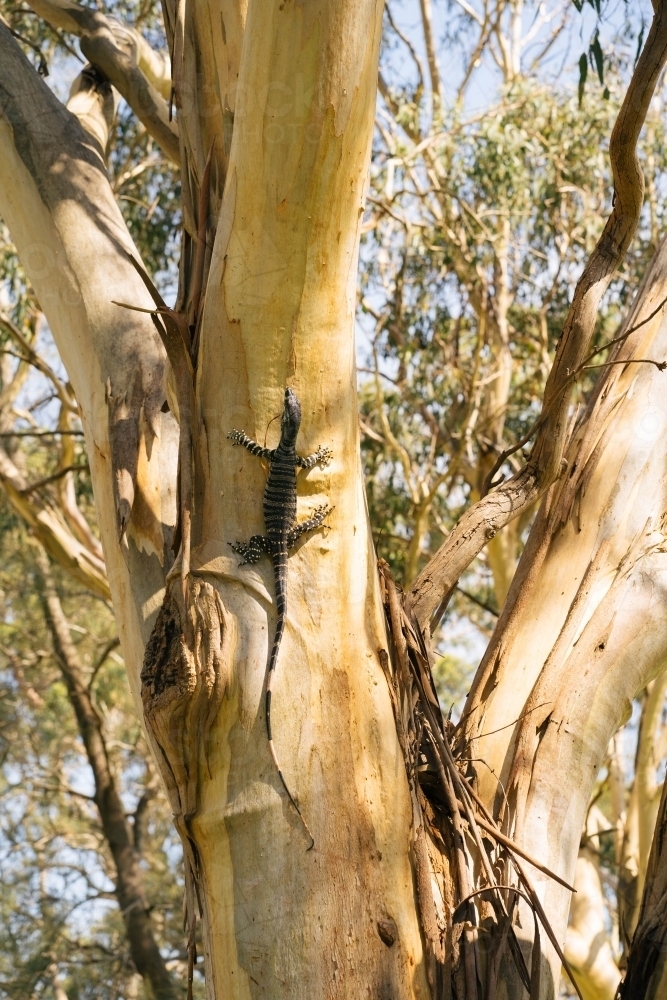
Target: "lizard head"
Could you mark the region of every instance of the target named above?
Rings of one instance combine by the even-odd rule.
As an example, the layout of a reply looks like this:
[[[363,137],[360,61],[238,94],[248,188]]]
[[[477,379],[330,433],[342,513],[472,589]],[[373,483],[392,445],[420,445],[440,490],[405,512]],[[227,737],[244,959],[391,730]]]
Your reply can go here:
[[[301,421],[301,409],[299,401],[292,389],[286,388],[285,393],[284,407],[281,422],[282,437],[285,442],[291,444],[295,444]]]

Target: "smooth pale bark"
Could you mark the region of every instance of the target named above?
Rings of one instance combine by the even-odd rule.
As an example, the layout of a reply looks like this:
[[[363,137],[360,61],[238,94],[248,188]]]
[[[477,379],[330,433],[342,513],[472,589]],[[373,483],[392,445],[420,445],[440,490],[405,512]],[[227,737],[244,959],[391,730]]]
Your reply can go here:
[[[594,805],[587,814],[582,844],[576,864],[574,882],[576,893],[572,900],[564,949],[565,955],[574,972],[585,1000],[614,1000],[621,975],[615,961],[607,930],[607,912],[599,872],[599,861],[601,846],[600,832],[608,830],[609,824],[606,816]]]
[[[581,428],[567,454],[568,470],[548,493],[537,518],[502,613],[468,699],[463,727],[471,758],[483,758],[485,765],[476,767],[480,794],[503,817],[507,828],[523,847],[568,881],[573,878],[580,833],[593,783],[612,735],[629,716],[632,700],[662,668],[667,652],[667,561],[663,520],[666,459],[659,444],[667,421],[667,376],[651,364],[614,365],[606,370]],[[626,325],[629,329],[657,311],[657,315],[617,348],[616,359],[667,357],[667,325],[661,305],[667,293],[667,245],[663,244],[648,272]],[[555,883],[537,877],[545,908],[562,941],[570,902],[569,894]],[[558,963],[551,954],[551,983],[558,982]],[[542,996],[551,997],[550,987],[545,984]]]
[[[201,423],[192,571],[215,584],[236,626],[231,697],[223,705],[209,738],[209,772],[200,767],[200,804],[189,826],[199,852],[207,925],[207,970],[214,996],[296,998],[427,995],[409,859],[410,800],[378,649],[387,647],[360,469],[353,332],[359,223],[372,134],[382,7],[374,0],[288,5],[274,2],[249,5],[238,86],[245,102],[237,106],[228,175],[206,294],[197,398]],[[305,455],[322,443],[334,449],[333,465],[299,477],[299,519],[327,500],[336,507],[328,529],[304,540],[289,561],[288,624],[281,648],[273,700],[274,738],[285,774],[315,835],[313,851],[280,784],[267,749],[262,690],[274,623],[272,570],[268,561],[241,570],[227,543],[262,532],[262,493],[265,475],[258,460],[231,446],[226,435],[234,426],[273,446],[286,383],[297,391],[304,414],[298,448]],[[380,938],[379,921],[397,927],[393,945]]]
[[[127,258],[128,251],[138,257],[109,185],[101,148],[70,111],[64,108],[35,72],[4,25],[0,24],[0,213],[7,224],[21,260],[47,318],[81,410],[106,569],[131,684],[137,697],[143,649],[163,594],[175,516],[176,427],[171,415],[159,412],[165,398],[165,355],[149,317],[116,306],[113,300],[151,307],[145,288]]]
[[[664,756],[667,736],[662,719],[667,689],[667,670],[648,685],[643,701],[635,760],[634,778],[629,798],[619,869],[619,921],[625,946],[629,946],[636,928],[659,805],[661,788],[656,779],[656,772]]]
[[[250,5],[222,3],[223,25],[235,24],[235,32],[220,31],[220,8],[188,8],[179,30],[178,13],[169,30],[183,35],[177,90],[184,160],[184,245],[181,303],[202,334],[198,369],[192,571],[188,584],[195,615],[216,612],[208,588],[216,587],[222,644],[210,655],[228,671],[227,699],[201,747],[202,730],[176,729],[190,740],[181,772],[165,776],[177,811],[182,773],[196,792],[193,809],[179,826],[200,882],[209,996],[219,997],[428,996],[409,854],[411,805],[379,652],[386,642],[359,458],[353,331],[359,223],[372,134],[382,6],[375,0],[292,6],[276,2]],[[55,336],[82,410],[111,590],[134,691],[152,614],[160,602],[173,520],[174,449],[158,412],[164,398],[164,354],[147,317],[118,309],[109,300],[150,306],[143,285],[124,257],[131,244],[107,185],[100,150],[53,98],[2,32],[0,204]],[[334,448],[334,465],[300,478],[300,518],[326,497],[336,508],[329,531],[304,540],[290,562],[287,626],[274,691],[274,737],[285,773],[316,835],[311,853],[267,751],[262,695],[269,639],[274,625],[271,567],[239,569],[226,544],[261,529],[262,467],[226,440],[227,431],[239,424],[261,439],[281,405],[286,382],[296,390],[304,407],[300,452],[324,443]],[[209,236],[226,180],[203,317],[195,292],[198,248],[210,256]],[[188,105],[188,79],[197,85],[190,93],[213,102],[208,108]],[[209,192],[203,183],[210,140],[215,139]],[[209,44],[209,58],[192,61]]]

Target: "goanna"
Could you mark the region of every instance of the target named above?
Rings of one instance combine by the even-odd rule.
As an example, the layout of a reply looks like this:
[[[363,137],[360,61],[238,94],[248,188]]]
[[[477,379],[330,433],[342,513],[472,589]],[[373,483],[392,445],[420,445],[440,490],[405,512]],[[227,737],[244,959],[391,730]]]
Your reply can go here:
[[[291,389],[286,388],[281,423],[281,436],[277,449],[269,449],[261,446],[246,435],[244,431],[232,430],[228,435],[235,445],[242,445],[254,455],[269,461],[269,471],[263,498],[263,513],[267,535],[254,535],[247,543],[228,543],[242,558],[240,565],[257,562],[264,552],[271,557],[274,570],[277,622],[267,669],[265,716],[270,753],[285,791],[311,840],[309,851],[314,845],[314,839],[297,803],[284,778],[273,743],[271,725],[271,693],[280,644],[285,626],[288,553],[301,535],[318,528],[333,509],[327,505],[318,507],[311,518],[299,524],[296,523],[297,502],[296,479],[296,467],[309,469],[319,464],[326,467],[332,459],[331,449],[320,447],[313,455],[302,457],[296,454],[296,441],[301,421],[301,408],[298,398]]]

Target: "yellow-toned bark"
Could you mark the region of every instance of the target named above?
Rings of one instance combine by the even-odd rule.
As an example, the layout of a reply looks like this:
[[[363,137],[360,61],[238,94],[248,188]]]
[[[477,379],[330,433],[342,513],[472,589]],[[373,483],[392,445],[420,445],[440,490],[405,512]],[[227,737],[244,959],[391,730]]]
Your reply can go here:
[[[195,448],[191,567],[184,604],[171,589],[160,620],[182,622],[182,677],[163,701],[150,699],[156,676],[144,671],[146,718],[186,849],[188,926],[191,931],[196,879],[204,913],[203,941],[209,997],[307,998],[377,996],[428,998],[410,855],[411,802],[380,655],[387,643],[360,465],[353,333],[359,227],[372,136],[382,4],[374,0],[285,4],[167,5],[167,31],[176,39],[174,76],[183,161],[185,237],[179,306],[197,331],[192,421]],[[165,399],[164,353],[147,316],[121,309],[110,300],[151,307],[144,285],[126,258],[132,247],[103,175],[102,149],[56,109],[33,131],[10,72],[10,94],[4,105],[0,204],[59,346],[82,411],[110,585],[134,690],[137,694],[142,656],[169,569],[175,481],[173,419],[159,410]],[[328,529],[301,540],[289,562],[287,623],[273,696],[274,739],[284,772],[316,837],[311,851],[268,752],[262,698],[268,651],[275,622],[270,562],[240,569],[228,544],[262,530],[262,465],[226,439],[235,425],[274,445],[285,384],[297,391],[304,414],[297,448],[304,454],[323,444],[334,449],[333,464],[299,476],[299,520],[326,499],[335,507]],[[52,106],[42,83],[29,78],[33,102]],[[59,129],[78,143],[79,156],[52,139]],[[30,157],[17,137],[17,122],[26,130]],[[35,244],[49,261],[40,272]]]
[[[206,294],[197,392],[202,432],[198,456],[200,509],[195,511],[192,564],[194,572],[216,582],[237,629],[232,698],[224,704],[211,737],[210,777],[203,775],[201,803],[192,827],[201,860],[209,930],[207,963],[218,997],[331,997],[391,994],[402,997],[427,996],[409,860],[410,801],[378,650],[386,644],[360,466],[353,334],[358,234],[373,122],[382,5],[374,2],[297,5],[275,3],[249,6],[230,163]],[[299,520],[327,499],[335,508],[329,528],[301,541],[288,563],[288,625],[280,651],[272,705],[274,738],[284,771],[315,837],[312,851],[277,776],[267,746],[262,697],[268,651],[275,623],[271,562],[240,569],[228,543],[263,531],[262,497],[265,475],[258,460],[231,445],[226,436],[234,426],[272,447],[277,443],[285,384],[295,389],[304,410],[298,450],[306,455],[322,444],[334,449],[332,466],[299,475]],[[399,934],[391,948],[379,938],[378,921],[394,920]]]
[[[638,327],[618,349],[617,359],[629,362],[609,368],[591,403],[590,410],[568,452],[568,471],[544,499],[494,634],[469,696],[466,735],[473,740],[469,756],[483,756],[488,767],[478,768],[479,789],[485,801],[497,810],[518,842],[569,882],[573,879],[581,830],[593,784],[615,730],[629,717],[632,700],[664,666],[667,617],[664,506],[664,454],[656,445],[667,422],[665,374],[653,365],[629,363],[633,357],[662,359],[667,353],[667,321],[660,306],[667,290],[667,247],[664,243],[648,272],[626,324],[628,330]],[[563,940],[570,901],[569,894],[554,882],[539,880],[545,909]],[[552,982],[557,980],[558,961],[552,956]]]

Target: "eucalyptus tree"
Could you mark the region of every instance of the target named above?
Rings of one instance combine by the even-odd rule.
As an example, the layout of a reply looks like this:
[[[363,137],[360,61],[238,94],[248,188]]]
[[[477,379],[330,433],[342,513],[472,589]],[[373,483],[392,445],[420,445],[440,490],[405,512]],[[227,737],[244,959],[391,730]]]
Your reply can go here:
[[[562,315],[536,315],[544,405],[526,458],[504,437],[511,368],[510,208],[518,212],[490,126],[478,132],[490,151],[493,184],[478,176],[460,199],[442,183],[455,149],[440,151],[415,114],[403,113],[382,75],[379,91],[422,160],[411,178],[416,191],[427,176],[429,209],[454,226],[443,261],[471,298],[462,333],[488,321],[488,390],[473,368],[462,456],[474,446],[484,458],[469,505],[425,566],[422,557],[443,466],[416,488],[427,519],[415,529],[404,601],[384,564],[378,583],[361,471],[353,347],[357,255],[373,129],[382,5],[364,2],[174,4],[163,6],[171,65],[128,25],[66,0],[32,0],[31,9],[59,32],[76,37],[92,68],[78,78],[66,108],[41,81],[9,29],[0,23],[0,208],[74,387],[85,436],[107,576],[130,680],[184,845],[188,952],[192,977],[199,915],[210,996],[458,995],[554,996],[579,837],[593,780],[626,705],[662,665],[660,454],[652,445],[663,424],[659,383],[663,264],[656,258],[607,367],[581,421],[575,425],[571,409],[575,380],[589,369],[600,301],[627,253],[639,221],[644,184],[634,150],[667,53],[664,3],[658,4],[610,140],[615,201],[599,239],[565,261],[584,270]],[[316,840],[310,852],[265,744],[262,692],[273,617],[270,567],[239,568],[228,544],[261,532],[262,475],[226,438],[235,426],[273,447],[285,384],[297,391],[304,412],[300,446],[330,446],[334,462],[300,479],[301,518],[328,499],[335,507],[329,530],[305,542],[290,561],[287,628],[274,693],[274,733],[286,773]],[[167,159],[179,163],[183,227],[177,303],[167,308],[140,262],[105,169],[104,154],[115,101],[115,87]],[[512,584],[495,574],[503,610],[455,733],[440,717],[430,681],[431,636],[461,575],[497,533],[534,509],[541,505]],[[486,47],[516,87],[519,113],[539,118],[539,107],[521,92],[522,4],[477,8],[464,4],[477,34],[470,73]],[[420,3],[427,59],[422,75],[436,123],[445,110],[429,4]],[[559,199],[568,240],[587,216],[585,204]],[[506,203],[489,224],[476,208],[498,188]],[[375,436],[393,445],[375,390]],[[477,277],[470,281],[469,229],[479,244]],[[550,226],[526,199],[526,229]],[[535,887],[522,865],[551,870]],[[549,320],[561,328],[551,366]],[[510,148],[519,127],[505,108]],[[454,323],[446,333],[449,352],[459,343]],[[542,937],[533,936],[533,912],[543,921]],[[642,474],[641,504],[632,484]],[[485,306],[493,287],[497,309]]]

